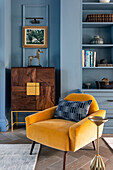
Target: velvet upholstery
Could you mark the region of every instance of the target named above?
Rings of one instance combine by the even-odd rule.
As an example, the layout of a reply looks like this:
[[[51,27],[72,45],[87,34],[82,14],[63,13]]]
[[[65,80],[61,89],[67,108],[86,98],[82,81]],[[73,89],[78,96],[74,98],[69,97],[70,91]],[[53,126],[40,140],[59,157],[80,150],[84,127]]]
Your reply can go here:
[[[97,128],[95,124],[90,121],[87,117],[80,121],[81,122],[75,123],[76,122],[60,119],[53,119],[54,113],[57,107],[57,106],[50,108],[38,113],[26,117],[26,123],[27,137],[34,141],[60,150],[67,151],[73,151],[73,152],[88,144],[96,139],[97,132]],[[97,103],[93,96],[85,94],[69,94],[65,99],[65,100],[72,101],[83,101],[92,100],[92,102],[89,111],[89,115],[100,116],[105,117],[105,110],[99,110],[98,104]],[[100,129],[100,136],[102,135],[103,127],[101,124]]]
[[[28,127],[28,131],[27,136],[32,140],[37,141],[42,144],[58,149],[66,151],[69,151],[69,142],[70,144],[69,137],[69,128],[76,123],[74,122],[61,119],[49,119],[51,120],[47,120],[35,123]]]

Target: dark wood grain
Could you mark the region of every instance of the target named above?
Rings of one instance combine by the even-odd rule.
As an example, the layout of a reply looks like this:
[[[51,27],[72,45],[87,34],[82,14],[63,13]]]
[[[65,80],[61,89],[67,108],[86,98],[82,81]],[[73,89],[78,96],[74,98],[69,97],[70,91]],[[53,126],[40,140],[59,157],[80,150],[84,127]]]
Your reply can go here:
[[[39,110],[43,110],[51,107],[55,105],[55,68],[41,68],[37,69],[37,72],[36,81],[40,83],[40,96],[37,96],[36,99],[36,109]]]
[[[38,68],[34,67],[26,68],[20,67],[15,68],[17,67],[11,69],[11,109],[14,111],[22,111],[20,110],[27,111],[34,111],[43,110],[47,108],[51,107],[55,105],[55,68]],[[38,95],[27,95],[27,83],[29,82],[34,82],[40,83],[40,93],[39,97]]]

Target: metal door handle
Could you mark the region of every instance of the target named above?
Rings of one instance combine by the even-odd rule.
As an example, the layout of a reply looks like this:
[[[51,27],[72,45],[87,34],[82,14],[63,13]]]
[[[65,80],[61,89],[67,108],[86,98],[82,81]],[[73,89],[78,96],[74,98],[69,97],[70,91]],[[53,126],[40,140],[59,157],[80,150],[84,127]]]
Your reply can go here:
[[[113,100],[107,100],[107,102],[113,102]]]

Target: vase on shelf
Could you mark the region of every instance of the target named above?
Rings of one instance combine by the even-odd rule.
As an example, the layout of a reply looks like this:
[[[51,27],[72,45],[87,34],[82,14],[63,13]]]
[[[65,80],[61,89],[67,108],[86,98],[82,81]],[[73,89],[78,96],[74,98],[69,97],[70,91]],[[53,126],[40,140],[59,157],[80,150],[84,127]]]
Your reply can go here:
[[[99,0],[100,3],[110,3],[110,0]]]
[[[104,42],[102,38],[101,39],[99,35],[94,36],[91,40],[90,43],[91,44],[103,44]]]

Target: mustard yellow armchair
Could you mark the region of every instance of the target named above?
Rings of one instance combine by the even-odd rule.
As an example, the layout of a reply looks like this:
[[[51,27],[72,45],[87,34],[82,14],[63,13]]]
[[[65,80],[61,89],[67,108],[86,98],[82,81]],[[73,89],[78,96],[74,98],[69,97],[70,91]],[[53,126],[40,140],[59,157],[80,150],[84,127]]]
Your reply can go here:
[[[56,110],[57,106],[50,108],[38,113],[26,117],[26,125],[27,137],[33,141],[33,142],[30,153],[31,155],[35,144],[35,142],[54,148],[64,151],[64,153],[63,170],[65,170],[66,162],[66,155],[68,151],[72,151],[75,152],[89,143],[93,141],[93,145],[95,150],[94,141],[96,138],[97,133],[97,129],[94,123],[91,122],[88,118],[89,115],[105,117],[106,111],[104,110],[99,110],[98,104],[97,103],[93,96],[85,94],[69,94],[65,99],[65,100],[72,101],[85,101],[92,100],[92,102],[89,110],[88,116],[77,123],[71,121],[60,119],[53,119],[55,110]],[[99,134],[102,135],[103,127],[101,124]]]

